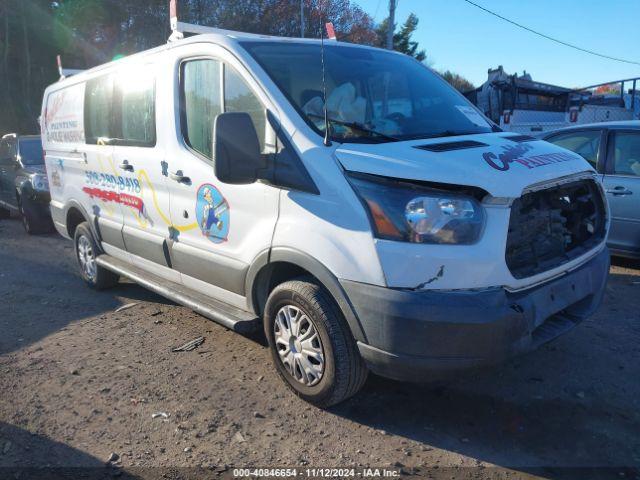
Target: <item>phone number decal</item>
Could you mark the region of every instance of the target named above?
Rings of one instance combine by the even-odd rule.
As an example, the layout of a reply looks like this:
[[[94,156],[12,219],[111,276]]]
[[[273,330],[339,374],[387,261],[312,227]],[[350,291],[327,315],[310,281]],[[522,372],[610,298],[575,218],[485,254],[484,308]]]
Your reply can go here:
[[[141,189],[140,183],[138,179],[101,173],[93,171],[86,171],[86,178],[85,180],[87,184],[99,186],[105,188],[109,188],[120,191],[125,191],[137,193],[140,193]]]

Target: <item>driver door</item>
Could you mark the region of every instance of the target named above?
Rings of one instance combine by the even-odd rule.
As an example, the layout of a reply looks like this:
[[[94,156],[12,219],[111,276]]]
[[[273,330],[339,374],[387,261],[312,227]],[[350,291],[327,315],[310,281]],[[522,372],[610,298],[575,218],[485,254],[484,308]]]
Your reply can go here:
[[[193,53],[182,51],[175,63],[178,75],[176,99],[181,103],[174,109],[181,112],[180,123],[181,144],[167,154],[171,217],[174,224],[171,253],[174,268],[181,273],[183,284],[240,308],[246,308],[245,278],[250,265],[259,254],[269,249],[278,214],[279,188],[258,182],[247,185],[231,185],[219,182],[214,173],[213,142],[213,127],[216,116],[222,112],[239,111],[250,113],[259,138],[263,153],[275,152],[275,134],[266,121],[266,110],[271,104],[253,83],[248,74],[242,74],[243,68],[234,58],[221,48],[215,47],[220,53],[213,56],[210,45],[205,52],[198,52],[199,46],[194,45]]]

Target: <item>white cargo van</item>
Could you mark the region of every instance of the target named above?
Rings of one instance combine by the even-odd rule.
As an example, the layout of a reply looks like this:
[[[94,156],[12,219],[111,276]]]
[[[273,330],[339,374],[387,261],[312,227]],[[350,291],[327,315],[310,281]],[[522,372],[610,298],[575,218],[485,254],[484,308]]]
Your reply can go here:
[[[51,197],[51,209],[58,232],[73,240],[83,278],[93,288],[106,288],[125,276],[240,333],[263,327],[277,372],[298,395],[319,406],[330,406],[356,393],[370,371],[396,379],[420,381],[492,364],[553,339],[591,314],[600,304],[610,262],[605,243],[609,222],[606,202],[594,171],[580,156],[531,137],[502,132],[436,74],[410,57],[384,50],[337,42],[324,43],[325,84],[323,78],[320,41],[221,32],[191,37],[86,71],[48,87],[43,100],[42,132]]]

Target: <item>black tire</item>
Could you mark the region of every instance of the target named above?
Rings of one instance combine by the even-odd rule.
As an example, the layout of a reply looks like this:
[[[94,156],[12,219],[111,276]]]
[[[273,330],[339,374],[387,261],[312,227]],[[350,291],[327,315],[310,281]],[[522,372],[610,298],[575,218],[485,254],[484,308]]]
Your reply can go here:
[[[44,218],[42,214],[39,211],[39,206],[34,204],[29,198],[19,197],[18,199],[18,203],[22,224],[27,234],[32,235],[42,234],[51,232],[53,226],[50,218]]]
[[[0,219],[9,219],[11,215],[11,214],[10,210],[0,207]]]
[[[94,262],[97,256],[102,253],[95,240],[87,222],[83,222],[77,226],[74,237],[75,252],[82,278],[93,289],[100,290],[110,288],[116,285],[119,279],[118,275],[98,265],[94,265],[93,268],[88,268],[81,258],[84,257],[86,263],[88,259],[87,255],[91,255]],[[90,249],[90,253],[85,249]]]
[[[322,408],[326,408],[339,403],[356,394],[365,383],[368,371],[360,355],[348,325],[335,301],[328,292],[311,277],[304,277],[280,284],[270,294],[265,307],[264,326],[274,364],[278,373],[291,390],[306,401]],[[322,350],[324,354],[324,370],[316,384],[307,385],[296,379],[285,365],[278,352],[275,329],[276,316],[282,308],[289,305],[301,310],[309,319],[320,337]]]

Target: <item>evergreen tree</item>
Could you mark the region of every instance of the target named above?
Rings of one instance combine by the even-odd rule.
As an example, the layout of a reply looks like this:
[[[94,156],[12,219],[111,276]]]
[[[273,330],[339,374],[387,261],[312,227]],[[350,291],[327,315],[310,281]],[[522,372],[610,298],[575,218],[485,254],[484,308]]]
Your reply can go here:
[[[460,92],[465,93],[476,88],[471,82],[462,76],[449,70],[440,73],[443,78]]]
[[[393,38],[393,49],[397,51],[408,55],[415,58],[421,62],[425,61],[427,57],[425,50],[419,48],[418,42],[412,39],[412,35],[416,30],[418,26],[419,20],[415,14],[411,13],[401,27],[399,31],[394,33]],[[388,17],[380,23],[376,29],[377,39],[376,45],[382,47],[386,46],[386,41],[389,22]]]
[[[393,34],[393,46],[394,50],[405,54],[415,58],[419,61],[428,63],[427,56],[425,50],[420,48],[418,42],[412,39],[412,37],[418,26],[419,20],[415,14],[411,13],[398,31]],[[465,78],[456,73],[447,70],[443,72],[438,72],[444,79],[462,93],[475,89],[474,85]],[[389,21],[386,17],[376,28],[376,46],[384,48],[386,43]]]

